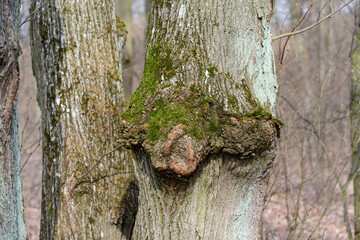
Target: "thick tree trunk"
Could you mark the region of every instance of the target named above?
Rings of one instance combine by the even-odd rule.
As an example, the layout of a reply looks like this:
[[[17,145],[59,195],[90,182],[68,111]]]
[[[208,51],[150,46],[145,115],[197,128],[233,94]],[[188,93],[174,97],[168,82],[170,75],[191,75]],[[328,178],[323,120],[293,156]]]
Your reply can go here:
[[[356,47],[352,55],[352,70],[351,93],[350,118],[351,122],[350,132],[351,136],[352,161],[356,160],[355,165],[355,169],[357,169],[357,173],[354,179],[354,213],[355,235],[357,240],[360,240],[360,176],[358,172],[360,164],[360,159],[359,155],[360,149],[360,90],[360,50],[358,46],[360,46],[360,33],[358,33],[356,37]]]
[[[84,1],[50,0],[43,4],[42,0],[33,1],[32,10],[39,9],[31,26],[33,68],[38,87],[38,100],[42,113],[43,153],[43,188],[41,230],[41,239],[130,239],[136,212],[132,198],[137,195],[134,185],[128,178],[132,169],[129,164],[130,154],[125,151],[116,151],[119,134],[120,115],[125,105],[121,74],[121,50],[124,38],[124,24],[116,17],[112,0],[99,1],[95,0]]]
[[[21,52],[18,39],[18,33],[20,1],[15,1],[1,0],[0,3],[0,180],[0,239],[15,239],[23,240],[27,237],[23,214],[23,206],[20,171],[20,159],[18,135],[17,98],[17,93],[19,82],[19,69],[18,58]]]
[[[139,88],[132,96],[128,108],[123,116],[126,120],[123,139],[136,153],[136,172],[140,190],[138,214],[132,239],[257,239],[259,224],[263,207],[263,197],[273,160],[281,122],[273,118],[277,88],[270,34],[270,20],[273,2],[269,0],[238,1],[206,0],[172,1],[152,0],[147,31],[147,53],[143,78]]]

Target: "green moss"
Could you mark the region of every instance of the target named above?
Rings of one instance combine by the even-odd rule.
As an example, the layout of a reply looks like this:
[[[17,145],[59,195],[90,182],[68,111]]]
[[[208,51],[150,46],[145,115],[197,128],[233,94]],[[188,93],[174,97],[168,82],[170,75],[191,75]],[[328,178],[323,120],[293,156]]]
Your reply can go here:
[[[54,210],[53,203],[51,200],[49,203],[49,207],[48,211],[51,215],[52,214]]]
[[[116,15],[116,25],[117,31],[118,29],[121,33],[125,31],[126,29],[126,24],[120,19],[118,15]]]
[[[239,107],[237,98],[235,96],[231,95],[229,97],[228,95],[228,100],[231,107],[238,112],[239,111]]]
[[[148,51],[147,57],[145,63],[143,78],[137,91],[131,96],[129,104],[129,109],[123,114],[123,118],[133,121],[142,117],[141,116],[146,110],[144,105],[147,98],[151,95],[155,94],[158,89],[161,79],[168,79],[172,77],[176,74],[176,69],[173,67],[174,63],[171,57],[171,49],[166,45],[156,44],[151,47]]]
[[[244,78],[242,81],[241,87],[243,88],[243,93],[245,94],[245,98],[247,102],[251,104],[254,109],[258,109],[262,108],[260,103],[254,98],[249,88],[247,83],[246,82]]]
[[[217,71],[218,73],[218,69],[214,66],[212,65],[208,65],[210,66],[207,68],[208,73],[209,71],[209,76],[212,77],[214,77],[216,73]]]
[[[95,222],[94,218],[90,217],[88,219],[90,224],[96,223]]]
[[[244,116],[251,117],[257,119],[263,119],[272,120],[278,127],[282,127],[284,124],[281,120],[274,118],[272,114],[268,112],[261,108],[258,108],[257,110],[250,112],[244,115]]]
[[[238,89],[242,88],[246,99],[250,104],[251,109],[256,109],[257,112],[249,113],[246,117],[257,118],[275,119],[270,114],[263,111],[261,106],[252,95],[245,81],[241,84],[235,83],[231,74],[219,72],[216,66],[205,64],[209,61],[202,59],[195,48],[189,50],[185,53],[174,52],[173,48],[170,43],[160,42],[150,45],[147,54],[143,76],[143,78],[138,89],[131,97],[128,108],[120,117],[126,120],[127,126],[131,126],[132,134],[137,134],[142,136],[138,138],[154,142],[163,137],[166,137],[173,127],[180,124],[187,126],[188,134],[198,139],[203,139],[208,137],[212,134],[217,136],[222,133],[222,123],[229,122],[232,115],[239,119],[245,116],[238,114],[240,110],[238,99],[232,94],[227,95],[227,101],[232,111],[225,111],[225,102],[217,97],[209,95],[202,87],[196,84],[190,86],[186,86],[178,80],[175,84],[169,80],[182,73],[182,66],[187,63],[188,59],[192,60],[196,59],[196,63],[200,64],[201,72],[198,77],[205,77],[205,71],[208,71],[208,75],[213,78],[226,79]],[[282,126],[281,120],[277,125]]]
[[[121,117],[127,118],[128,122],[133,125],[140,125],[147,124],[148,128],[147,133],[145,138],[151,141],[155,141],[162,137],[166,136],[169,131],[175,126],[179,124],[182,124],[188,127],[188,133],[199,139],[204,138],[209,132],[220,131],[217,118],[213,116],[215,113],[215,102],[213,98],[205,94],[200,87],[195,85],[191,87],[192,91],[186,94],[183,92],[177,94],[176,90],[170,93],[170,96],[166,96],[166,103],[163,97],[164,96],[153,95],[153,102],[148,103],[147,107],[143,105],[139,106],[134,102]],[[132,114],[139,112],[141,110],[141,117]],[[183,94],[183,98],[178,98],[178,94]],[[141,109],[136,109],[136,105]],[[139,102],[145,103],[140,100]]]

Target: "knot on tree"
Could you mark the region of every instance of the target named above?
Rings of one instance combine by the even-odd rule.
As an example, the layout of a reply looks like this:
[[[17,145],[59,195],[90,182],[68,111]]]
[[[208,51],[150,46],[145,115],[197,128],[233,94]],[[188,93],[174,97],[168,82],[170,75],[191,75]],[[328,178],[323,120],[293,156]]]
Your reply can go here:
[[[208,155],[221,153],[235,155],[242,159],[256,158],[264,152],[273,148],[280,132],[281,121],[273,118],[271,114],[261,110],[242,115],[224,110],[223,105],[216,102],[204,93],[183,91],[179,93],[174,90],[165,90],[141,101],[141,106],[132,103],[123,115],[122,137],[119,141],[124,145],[135,150],[144,150],[150,157],[152,165],[159,173],[180,177],[186,177],[195,172],[199,163],[205,160]]]
[[[186,134],[187,126],[180,124],[174,127],[168,134],[166,139],[157,142],[154,147],[150,146],[145,147],[148,152],[152,152],[153,158],[156,161],[152,161],[154,167],[159,171],[164,171],[173,173],[179,176],[188,176],[194,172],[199,163],[203,158],[204,152],[206,149],[206,143],[201,141],[197,141]]]

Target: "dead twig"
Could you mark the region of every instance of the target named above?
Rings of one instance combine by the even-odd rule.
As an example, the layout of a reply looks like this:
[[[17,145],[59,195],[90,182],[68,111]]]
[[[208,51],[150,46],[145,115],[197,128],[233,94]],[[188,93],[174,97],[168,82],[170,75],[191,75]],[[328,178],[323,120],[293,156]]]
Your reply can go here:
[[[272,40],[273,42],[282,38],[296,35],[307,31],[311,29],[320,24],[326,20],[330,18],[345,7],[349,5],[354,0],[351,0],[347,2],[347,3],[340,7],[336,10],[332,12],[325,17],[309,26],[303,29],[296,31],[279,35],[273,38]]]
[[[308,9],[303,15],[300,19],[298,23],[293,28],[291,32],[294,32],[298,27],[304,20],[307,15],[310,11],[311,9],[318,0],[315,0],[310,6]],[[281,53],[281,57],[280,64],[283,64],[285,57],[285,53],[286,47],[289,41],[291,36],[287,36],[289,37],[286,39],[285,45],[284,43],[283,49]],[[289,49],[288,50],[289,52]]]
[[[33,154],[37,149],[40,145],[40,139],[39,142],[37,146],[35,148],[29,155],[22,166],[20,171],[21,173],[23,169]]]
[[[76,180],[73,185],[74,187],[73,186],[74,190],[79,184],[79,180],[86,176],[95,169],[95,168],[101,161],[105,156],[114,152],[118,149],[124,146],[122,145],[120,145],[111,150],[103,154],[93,166],[85,173],[78,178]]]
[[[19,28],[26,23],[33,20],[35,18],[31,18],[32,16],[36,16],[35,15],[40,8],[47,2],[50,0],[46,0],[40,4],[33,12],[29,14],[30,15],[25,18],[25,20],[17,27]]]

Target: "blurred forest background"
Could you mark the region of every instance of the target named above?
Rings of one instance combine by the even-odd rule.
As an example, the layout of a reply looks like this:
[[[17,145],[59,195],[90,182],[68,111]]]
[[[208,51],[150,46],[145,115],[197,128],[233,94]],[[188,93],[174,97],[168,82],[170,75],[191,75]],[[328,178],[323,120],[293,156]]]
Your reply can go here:
[[[349,230],[354,231],[353,183],[346,184],[351,170],[350,115],[351,57],[355,47],[355,37],[358,31],[359,21],[359,1],[354,1],[325,22],[310,30],[290,38],[283,38],[273,42],[278,79],[279,91],[277,106],[277,117],[285,122],[279,145],[278,152],[266,197],[266,205],[262,230],[262,239],[348,239]],[[20,59],[21,73],[21,82],[19,94],[19,122],[22,164],[23,190],[26,222],[30,239],[38,239],[40,226],[41,180],[40,113],[36,100],[36,84],[32,72],[29,43],[28,22],[21,27],[22,55]],[[144,61],[144,37],[146,21],[146,8],[144,0],[115,0],[119,17],[126,23],[128,33],[123,59],[123,76],[127,99],[137,87],[141,78]],[[272,23],[272,37],[292,31],[304,14],[311,8],[297,29],[301,29],[324,17],[345,3],[343,1],[329,0],[277,0]],[[30,0],[23,0],[22,13],[23,21],[29,14]]]

